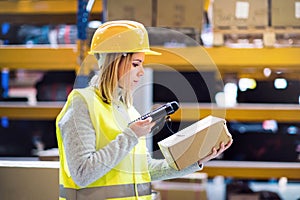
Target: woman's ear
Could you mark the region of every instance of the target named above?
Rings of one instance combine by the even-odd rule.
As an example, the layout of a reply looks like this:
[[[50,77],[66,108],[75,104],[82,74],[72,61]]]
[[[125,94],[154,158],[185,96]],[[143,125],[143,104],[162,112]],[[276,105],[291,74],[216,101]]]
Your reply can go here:
[[[97,60],[101,59],[100,58],[100,57],[99,53],[95,53],[94,55]]]

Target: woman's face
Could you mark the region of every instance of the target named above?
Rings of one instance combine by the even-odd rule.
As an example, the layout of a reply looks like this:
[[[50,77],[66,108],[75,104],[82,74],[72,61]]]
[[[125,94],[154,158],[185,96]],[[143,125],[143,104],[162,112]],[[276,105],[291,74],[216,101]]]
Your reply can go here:
[[[131,66],[124,66],[125,64],[125,59],[122,60],[120,64],[121,65],[119,69],[119,86],[122,88],[127,88],[132,91],[137,85],[140,80],[141,76],[145,75],[144,74],[144,72],[143,63],[145,58],[145,54],[143,53],[134,53],[133,55],[132,53],[132,58],[130,62],[126,63]],[[128,69],[130,70],[125,70]]]

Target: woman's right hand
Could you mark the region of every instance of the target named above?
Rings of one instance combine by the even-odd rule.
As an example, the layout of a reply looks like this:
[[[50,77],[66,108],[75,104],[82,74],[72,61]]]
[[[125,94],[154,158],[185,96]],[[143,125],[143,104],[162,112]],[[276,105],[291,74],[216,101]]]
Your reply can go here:
[[[137,135],[138,138],[146,135],[151,132],[152,127],[155,125],[155,122],[152,122],[152,118],[150,117],[147,118],[143,120],[139,120],[131,124],[130,124],[129,128],[131,128],[133,132]]]

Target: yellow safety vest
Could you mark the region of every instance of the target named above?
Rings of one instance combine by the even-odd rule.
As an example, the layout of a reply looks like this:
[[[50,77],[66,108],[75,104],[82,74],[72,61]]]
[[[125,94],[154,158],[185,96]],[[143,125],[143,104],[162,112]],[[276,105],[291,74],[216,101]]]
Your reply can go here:
[[[92,87],[89,87],[84,89],[75,89],[71,92],[65,105],[56,120],[56,130],[60,159],[60,174],[59,178],[60,182],[60,200],[83,200],[93,199],[91,200],[113,199],[132,200],[136,199],[147,200],[151,199],[151,179],[148,169],[146,151],[146,141],[145,137],[141,137],[138,144],[131,151],[120,163],[115,166],[105,175],[96,181],[84,188],[79,187],[73,180],[70,174],[65,157],[64,148],[61,135],[61,131],[58,126],[58,123],[68,108],[75,93],[80,94],[86,101],[89,111],[92,123],[95,128],[96,136],[96,151],[107,145],[121,133],[125,122],[128,123],[128,121],[121,122],[114,117],[115,110],[111,104],[104,103],[97,94],[98,90]],[[139,115],[137,111],[132,107],[128,109],[128,113],[131,120],[136,119]]]

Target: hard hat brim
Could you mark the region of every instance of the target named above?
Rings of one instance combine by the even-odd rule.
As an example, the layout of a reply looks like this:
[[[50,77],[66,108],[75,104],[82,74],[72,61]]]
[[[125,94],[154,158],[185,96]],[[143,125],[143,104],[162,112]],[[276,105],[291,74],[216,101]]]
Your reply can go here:
[[[148,50],[137,51],[129,52],[101,52],[89,51],[88,54],[90,55],[94,55],[96,53],[101,53],[99,54],[104,53],[137,53],[142,52],[146,54],[144,55],[161,55],[162,53],[155,51],[148,49],[150,50],[146,49]]]
[[[162,55],[160,54],[162,53],[158,52],[152,50],[148,50],[144,52],[146,56],[147,55]]]

